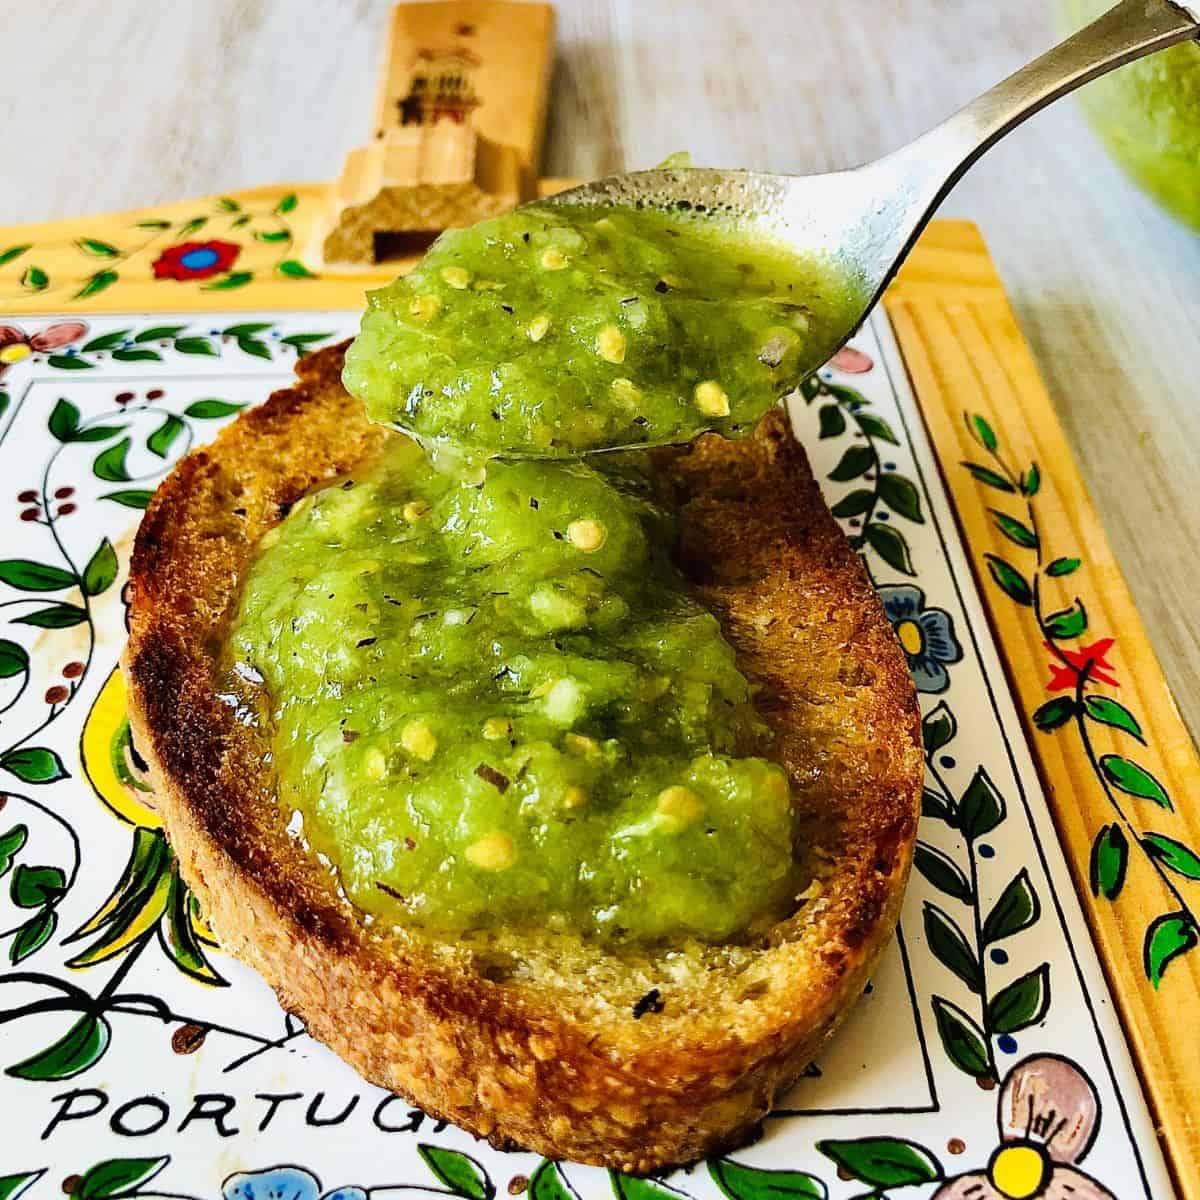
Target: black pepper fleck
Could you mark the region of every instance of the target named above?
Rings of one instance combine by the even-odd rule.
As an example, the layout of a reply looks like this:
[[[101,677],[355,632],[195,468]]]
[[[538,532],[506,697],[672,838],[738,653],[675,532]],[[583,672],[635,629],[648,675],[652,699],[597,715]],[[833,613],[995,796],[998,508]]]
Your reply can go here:
[[[639,1020],[648,1013],[659,1014],[665,1009],[665,1002],[661,999],[659,990],[655,988],[649,991],[634,1004],[632,1014],[634,1018]]]

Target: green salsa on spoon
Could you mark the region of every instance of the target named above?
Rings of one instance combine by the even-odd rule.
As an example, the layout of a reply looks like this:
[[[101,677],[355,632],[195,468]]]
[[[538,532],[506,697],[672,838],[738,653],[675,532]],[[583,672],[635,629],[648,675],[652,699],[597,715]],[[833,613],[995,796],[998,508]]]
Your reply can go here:
[[[448,446],[467,454],[567,457],[610,448],[685,442],[708,430],[735,437],[748,433],[766,410],[833,354],[862,302],[857,290],[827,262],[803,260],[784,247],[738,235],[715,220],[616,206],[534,205],[441,237],[410,273],[371,295],[360,334],[346,356],[346,389],[363,400],[372,419],[411,433],[428,448]]]

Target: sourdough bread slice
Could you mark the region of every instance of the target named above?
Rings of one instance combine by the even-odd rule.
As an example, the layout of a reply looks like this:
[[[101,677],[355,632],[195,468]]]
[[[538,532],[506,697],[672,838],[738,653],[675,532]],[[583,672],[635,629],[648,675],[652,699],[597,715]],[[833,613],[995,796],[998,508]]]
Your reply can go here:
[[[857,998],[896,921],[914,844],[923,766],[917,703],[903,657],[860,564],[828,512],[783,412],[776,410],[743,442],[704,437],[689,450],[658,453],[655,467],[680,508],[682,533],[677,560],[703,602],[717,615],[775,735],[773,755],[790,773],[812,882],[791,915],[754,943],[712,947],[696,943],[624,953],[573,935],[503,931],[451,940],[365,923],[330,875],[288,831],[259,738],[222,695],[217,662],[256,543],[300,497],[371,461],[393,435],[370,423],[340,384],[343,347],[302,359],[298,383],[244,414],[209,446],[186,457],[159,488],[139,530],[131,570],[130,637],[124,661],[136,742],[148,762],[166,827],[183,871],[226,950],[260,971],[311,1032],[372,1081],[501,1146],[522,1146],[552,1156],[642,1173],[728,1148],[744,1138],[816,1054]]]

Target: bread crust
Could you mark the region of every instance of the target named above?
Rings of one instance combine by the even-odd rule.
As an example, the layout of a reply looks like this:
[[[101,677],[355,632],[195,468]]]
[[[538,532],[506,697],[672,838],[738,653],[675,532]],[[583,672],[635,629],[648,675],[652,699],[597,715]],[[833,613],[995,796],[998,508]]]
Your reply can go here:
[[[343,346],[302,359],[297,384],[242,415],[210,446],[186,456],[157,490],[137,536],[131,567],[130,637],[123,662],[134,734],[149,768],[170,842],[224,949],[258,970],[311,1032],[370,1080],[502,1147],[527,1147],[547,1156],[643,1173],[727,1149],[745,1138],[821,1048],[862,990],[896,922],[912,856],[923,770],[917,700],[899,647],[860,564],[829,513],[781,410],[768,415],[753,437],[739,443],[704,437],[689,451],[658,454],[657,468],[681,505],[680,566],[721,623],[776,735],[775,756],[789,771],[806,834],[823,847],[827,872],[797,911],[754,950],[702,953],[676,983],[665,955],[629,968],[601,948],[576,948],[585,974],[491,979],[468,946],[430,943],[363,923],[325,870],[288,833],[256,740],[221,693],[213,669],[256,543],[302,495],[371,460],[392,435],[370,425],[339,383]],[[657,1005],[632,1005],[627,987],[662,978]]]

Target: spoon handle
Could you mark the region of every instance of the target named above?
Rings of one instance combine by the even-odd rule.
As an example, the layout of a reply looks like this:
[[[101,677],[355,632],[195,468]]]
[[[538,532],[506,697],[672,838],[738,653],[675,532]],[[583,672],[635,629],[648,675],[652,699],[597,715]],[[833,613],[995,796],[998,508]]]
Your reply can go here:
[[[1095,78],[1134,60],[1174,44],[1200,36],[1200,9],[1165,0],[1122,0],[1096,20],[986,92],[918,140],[929,148],[935,144],[944,152],[961,155],[960,173],[999,138],[1053,101]]]
[[[1187,5],[1169,0],[1121,0],[1099,18],[966,105],[948,119],[899,150],[859,170],[864,183],[868,181],[879,200],[877,217],[891,215],[894,220],[881,222],[887,231],[872,237],[870,250],[880,281],[888,281],[937,206],[967,170],[996,141],[1050,103],[1095,78],[1146,55],[1200,35],[1200,0],[1190,0]]]

